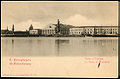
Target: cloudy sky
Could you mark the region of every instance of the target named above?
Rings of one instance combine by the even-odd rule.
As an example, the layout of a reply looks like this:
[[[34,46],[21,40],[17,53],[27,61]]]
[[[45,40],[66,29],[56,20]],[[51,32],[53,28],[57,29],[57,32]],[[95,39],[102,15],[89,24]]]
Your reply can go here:
[[[61,22],[61,23],[66,24],[81,26],[86,25],[118,25],[118,2],[41,2],[29,2],[25,1],[27,2],[2,2],[2,6],[1,4],[2,10],[2,29],[4,29],[8,26],[9,29],[11,29],[13,23],[15,26],[15,30],[24,30],[28,29],[28,28],[32,23],[34,27],[35,28],[43,28],[47,25],[51,23],[57,23],[57,19],[59,18]]]

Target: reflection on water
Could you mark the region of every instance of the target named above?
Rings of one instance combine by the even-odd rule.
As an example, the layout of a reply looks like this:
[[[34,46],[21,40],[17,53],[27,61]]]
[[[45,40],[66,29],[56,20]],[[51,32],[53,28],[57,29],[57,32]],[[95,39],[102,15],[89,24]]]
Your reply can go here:
[[[69,40],[66,40],[62,39],[64,40],[60,39],[56,39],[55,42],[55,46],[57,50],[57,56],[60,56],[60,52],[62,48],[63,47],[68,46],[66,45],[69,44]],[[63,48],[63,49],[64,49],[65,48]]]
[[[70,37],[60,37],[56,38],[52,37],[39,37],[33,38],[29,37],[23,38],[25,37],[11,37],[13,38],[5,37],[7,38],[2,38],[2,54],[5,56],[115,56],[117,55],[118,47],[118,39],[113,37],[113,38],[96,38],[76,37],[78,38]]]

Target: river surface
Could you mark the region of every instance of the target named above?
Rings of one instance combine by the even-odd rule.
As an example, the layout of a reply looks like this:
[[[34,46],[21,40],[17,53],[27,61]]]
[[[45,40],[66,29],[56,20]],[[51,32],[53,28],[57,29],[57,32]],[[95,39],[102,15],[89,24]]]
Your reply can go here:
[[[2,37],[1,42],[2,42],[1,46],[2,50],[2,55],[5,56],[25,56],[29,57],[34,56],[82,56],[80,57],[85,56],[117,56],[118,52],[118,38],[116,37]]]

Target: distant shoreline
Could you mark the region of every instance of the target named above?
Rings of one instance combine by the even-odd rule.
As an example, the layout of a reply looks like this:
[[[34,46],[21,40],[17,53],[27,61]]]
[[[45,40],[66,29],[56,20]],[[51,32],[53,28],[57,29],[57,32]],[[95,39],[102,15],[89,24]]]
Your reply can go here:
[[[84,35],[70,35],[66,36],[68,35],[64,36],[50,36],[40,35],[42,36],[36,35],[1,35],[1,37],[120,37],[119,35],[88,35],[90,36]]]

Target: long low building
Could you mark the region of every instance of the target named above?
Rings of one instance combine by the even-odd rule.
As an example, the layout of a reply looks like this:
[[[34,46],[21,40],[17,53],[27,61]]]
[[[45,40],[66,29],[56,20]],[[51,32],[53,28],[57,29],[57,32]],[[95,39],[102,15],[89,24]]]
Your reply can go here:
[[[77,28],[70,28],[69,31],[69,35],[80,35],[84,34],[83,31],[84,33],[84,28],[79,28],[81,27]]]
[[[103,26],[99,27],[95,27],[95,34],[98,35],[118,35],[118,26]]]
[[[70,28],[70,32],[69,35],[83,35],[81,34],[88,35],[118,35],[118,26],[83,26],[79,27],[76,27]]]

